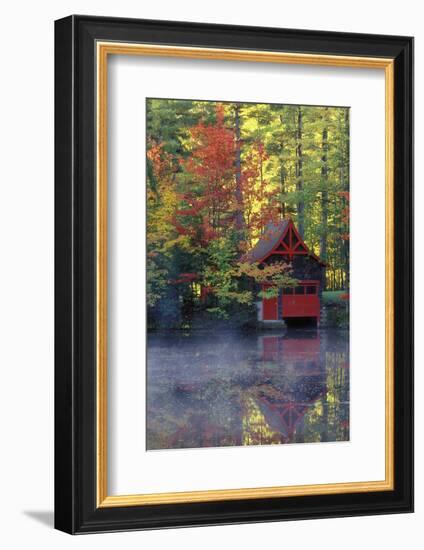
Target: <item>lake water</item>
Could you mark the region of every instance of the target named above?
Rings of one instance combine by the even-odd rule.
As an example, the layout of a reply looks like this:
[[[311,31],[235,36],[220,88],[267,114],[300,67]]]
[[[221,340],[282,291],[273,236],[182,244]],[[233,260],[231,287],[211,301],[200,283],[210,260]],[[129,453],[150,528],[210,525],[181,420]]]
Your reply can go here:
[[[349,340],[347,331],[329,330],[298,330],[267,333],[172,333],[151,333],[148,337],[147,386],[147,450],[162,449],[281,444],[313,442],[344,441],[349,439]]]

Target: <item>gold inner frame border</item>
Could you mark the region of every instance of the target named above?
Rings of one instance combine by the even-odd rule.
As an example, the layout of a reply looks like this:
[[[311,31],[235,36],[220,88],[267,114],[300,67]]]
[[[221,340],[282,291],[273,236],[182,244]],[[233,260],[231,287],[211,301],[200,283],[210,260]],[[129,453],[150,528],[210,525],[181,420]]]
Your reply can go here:
[[[96,98],[97,104],[97,157],[96,161],[97,171],[96,181],[97,195],[96,222],[97,242],[96,267],[97,278],[96,315],[97,326],[96,343],[96,378],[97,384],[96,437],[97,507],[140,506],[144,505],[203,502],[248,499],[385,491],[394,490],[394,60],[390,58],[380,58],[226,49],[96,41],[97,80]],[[385,292],[385,480],[321,484],[208,490],[183,492],[136,494],[108,496],[107,487],[107,265],[107,77],[108,55],[127,55],[257,62],[359,68],[383,69],[385,73]]]

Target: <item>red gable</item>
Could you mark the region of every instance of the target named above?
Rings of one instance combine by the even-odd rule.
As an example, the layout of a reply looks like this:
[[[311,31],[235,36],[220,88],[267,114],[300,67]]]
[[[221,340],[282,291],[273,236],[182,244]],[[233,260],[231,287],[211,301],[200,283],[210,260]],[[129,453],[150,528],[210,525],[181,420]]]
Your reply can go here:
[[[276,254],[281,255],[283,259],[292,260],[295,255],[305,255],[309,256],[323,265],[323,263],[307,246],[301,237],[291,219],[287,218],[277,224],[269,223],[264,234],[256,244],[254,248],[243,257],[243,261],[251,263],[255,262],[260,263],[264,262],[270,256]]]

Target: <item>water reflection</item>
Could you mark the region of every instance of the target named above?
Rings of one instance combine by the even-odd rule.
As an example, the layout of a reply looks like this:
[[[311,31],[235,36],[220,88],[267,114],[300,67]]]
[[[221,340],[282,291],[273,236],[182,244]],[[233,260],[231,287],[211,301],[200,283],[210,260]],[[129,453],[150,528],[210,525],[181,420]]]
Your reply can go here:
[[[148,340],[147,411],[147,449],[158,449],[277,444],[349,440],[349,360],[347,332],[334,330],[297,331],[281,334],[247,334],[242,336],[234,334],[186,334],[158,333],[150,334]]]

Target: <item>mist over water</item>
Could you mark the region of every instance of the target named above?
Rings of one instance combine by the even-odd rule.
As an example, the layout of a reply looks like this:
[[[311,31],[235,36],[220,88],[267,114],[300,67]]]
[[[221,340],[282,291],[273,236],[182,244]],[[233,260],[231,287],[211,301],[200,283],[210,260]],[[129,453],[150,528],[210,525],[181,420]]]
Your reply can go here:
[[[233,446],[281,444],[312,442],[343,441],[349,440],[349,332],[335,329],[317,330],[294,329],[282,332],[250,333],[200,331],[196,332],[169,331],[149,333],[147,366],[147,450]]]

